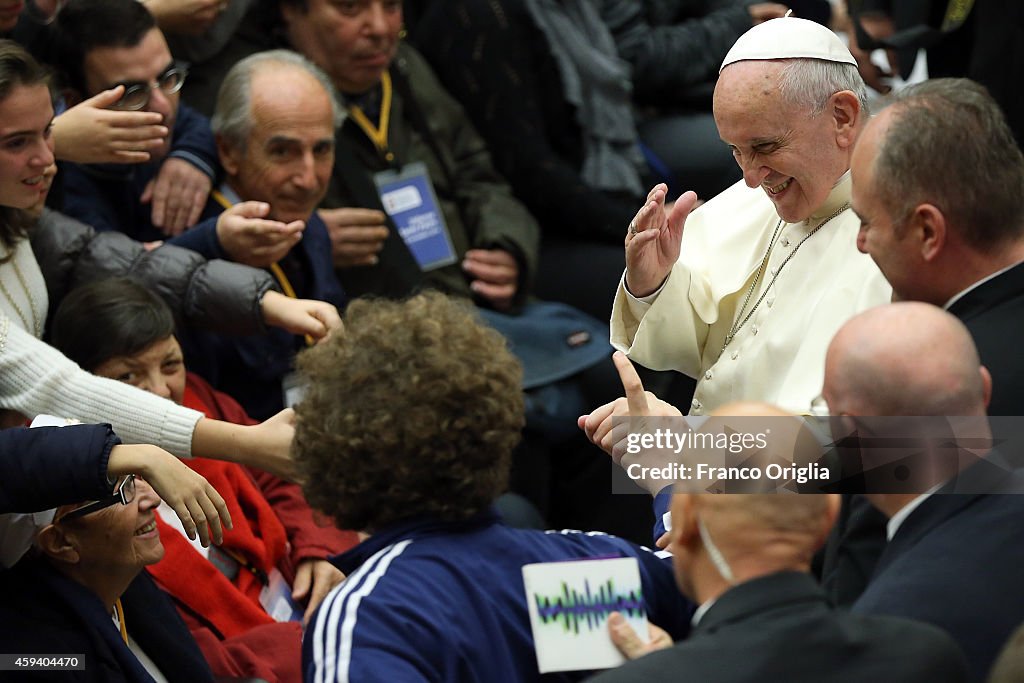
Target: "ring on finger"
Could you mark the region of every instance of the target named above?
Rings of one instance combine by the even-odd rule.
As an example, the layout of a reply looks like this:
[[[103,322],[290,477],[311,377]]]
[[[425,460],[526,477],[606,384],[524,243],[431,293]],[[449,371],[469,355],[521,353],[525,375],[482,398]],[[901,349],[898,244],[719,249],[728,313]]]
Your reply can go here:
[[[637,228],[635,218],[629,222],[629,234],[634,237],[637,233]]]

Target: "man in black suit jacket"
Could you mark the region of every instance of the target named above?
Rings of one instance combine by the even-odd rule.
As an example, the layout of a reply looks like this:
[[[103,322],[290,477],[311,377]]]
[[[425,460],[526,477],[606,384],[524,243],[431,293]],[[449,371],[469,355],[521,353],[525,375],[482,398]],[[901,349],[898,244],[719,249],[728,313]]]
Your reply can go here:
[[[1019,352],[1019,328],[1024,310],[1024,160],[998,105],[980,85],[965,79],[935,79],[906,89],[865,128],[852,157],[852,208],[863,219],[857,247],[870,255],[893,287],[895,300],[923,301],[945,308],[965,323],[992,378],[992,395],[988,415],[1024,415],[1024,355]]]
[[[600,682],[676,680],[713,681],[861,682],[872,679],[929,683],[967,680],[963,656],[946,635],[930,626],[899,619],[848,614],[831,608],[809,572],[810,558],[824,540],[834,520],[838,505],[837,497],[816,495],[702,495],[678,494],[673,499],[670,544],[681,590],[702,605],[694,616],[695,628],[689,639],[673,647],[649,654],[593,679]],[[628,657],[640,656],[646,648],[637,640],[614,630],[613,634]]]
[[[947,309],[967,326],[982,361],[993,379],[988,414],[992,416],[1024,416],[1024,354],[1019,353],[1019,330],[1024,308],[1024,159],[996,102],[976,83],[962,79],[937,79],[900,91],[894,103],[869,123],[855,150],[851,167],[853,209],[864,221],[857,247],[870,254],[893,287],[895,299],[924,301]],[[840,604],[851,604],[861,592],[884,545],[885,518],[862,499],[846,499],[843,512],[826,549],[822,578],[831,600]]]
[[[868,491],[864,496],[887,517],[884,548],[868,584],[852,607],[853,613],[902,616],[928,622],[950,633],[967,655],[973,681],[984,681],[1001,646],[1024,617],[1024,583],[1019,578],[1024,559],[1024,495],[999,495],[1024,491],[1024,473],[1011,471],[998,455],[984,447],[993,440],[985,410],[991,384],[987,371],[982,367],[967,328],[953,316],[929,304],[906,302],[872,309],[848,321],[833,339],[826,357],[824,396],[833,415],[850,416],[864,425],[873,416],[960,416],[944,420],[949,430],[940,436],[930,422],[924,441],[914,442],[917,453],[939,453],[928,444],[957,444],[957,460],[937,458],[910,464],[911,475],[927,474],[927,478],[914,482],[916,489]]]

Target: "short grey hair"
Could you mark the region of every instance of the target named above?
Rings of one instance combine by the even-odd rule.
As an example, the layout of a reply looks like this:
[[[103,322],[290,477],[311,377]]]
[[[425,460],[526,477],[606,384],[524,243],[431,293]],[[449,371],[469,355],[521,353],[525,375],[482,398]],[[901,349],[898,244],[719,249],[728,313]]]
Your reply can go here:
[[[270,64],[301,69],[313,76],[324,88],[331,102],[335,132],[344,123],[346,112],[329,77],[321,69],[299,53],[290,50],[278,49],[253,54],[237,62],[224,78],[218,93],[215,110],[210,122],[213,133],[227,141],[232,146],[243,151],[252,128],[251,103],[251,86],[253,74],[262,66]]]
[[[866,85],[856,65],[818,59],[789,59],[784,61],[779,80],[779,88],[784,98],[791,103],[809,109],[813,117],[825,110],[829,99],[834,94],[841,91],[852,91],[859,101],[862,112],[866,117],[869,112]]]
[[[900,91],[890,108],[891,119],[873,164],[873,189],[895,222],[897,235],[902,233],[907,219],[918,205],[926,203],[939,207],[948,222],[964,241],[979,251],[990,253],[1024,237],[1024,157],[999,105],[982,85],[969,79],[930,79]]]

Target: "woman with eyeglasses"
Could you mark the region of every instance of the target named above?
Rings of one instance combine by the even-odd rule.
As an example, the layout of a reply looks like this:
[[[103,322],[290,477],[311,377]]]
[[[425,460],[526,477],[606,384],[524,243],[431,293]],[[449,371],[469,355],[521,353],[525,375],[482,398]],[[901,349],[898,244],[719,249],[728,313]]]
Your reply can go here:
[[[5,652],[18,654],[13,663],[16,680],[56,680],[119,682],[213,681],[213,677],[188,631],[168,601],[142,569],[162,559],[164,551],[156,525],[155,510],[161,500],[145,480],[128,474],[105,497],[59,508],[52,523],[43,528],[35,538],[34,554],[0,576],[0,641]],[[28,671],[34,659],[59,671]]]
[[[39,205],[47,194],[54,160],[51,133],[53,112],[46,74],[17,44],[0,40],[0,407],[27,415],[48,414],[73,417],[86,422],[109,422],[127,443],[151,443],[180,457],[202,456],[221,458],[230,453],[239,461],[287,478],[293,473],[288,452],[293,433],[291,411],[285,411],[258,425],[246,427],[209,419],[196,412],[121,383],[91,376],[40,339],[48,312],[47,287],[28,239],[33,223],[25,210]],[[216,534],[217,509],[210,499],[171,489],[161,492],[174,501],[187,531],[211,522]],[[276,292],[263,291],[262,298],[251,304],[254,310],[264,307],[264,316],[271,322],[268,301],[296,302]],[[273,322],[296,322],[304,314],[290,311]],[[210,306],[216,312],[218,292],[210,291]],[[325,321],[321,334],[341,320]],[[118,270],[118,263],[109,263],[108,275]]]

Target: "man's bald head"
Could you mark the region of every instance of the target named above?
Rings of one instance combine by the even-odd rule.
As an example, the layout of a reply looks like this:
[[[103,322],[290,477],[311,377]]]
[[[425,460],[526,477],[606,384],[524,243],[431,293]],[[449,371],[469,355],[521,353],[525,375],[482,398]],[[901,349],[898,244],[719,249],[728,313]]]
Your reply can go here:
[[[727,527],[734,528],[738,535],[734,540],[737,546],[747,546],[749,551],[755,552],[754,543],[749,542],[750,536],[760,535],[764,538],[787,536],[805,549],[809,556],[814,553],[832,524],[826,520],[831,505],[831,495],[807,494],[794,495],[778,494],[699,494],[691,496],[694,509],[707,515],[715,529],[721,532]],[[727,543],[724,537],[721,544]],[[681,501],[674,500],[675,505]]]
[[[790,418],[794,415],[782,409],[775,405],[764,402],[754,401],[735,401],[724,405],[710,412],[712,416],[735,416],[758,417],[777,417]]]
[[[901,302],[869,309],[848,321],[833,338],[826,356],[824,394],[831,413],[864,416],[965,416],[985,415],[990,386],[987,373],[981,366],[977,351],[966,327],[952,315],[935,306],[916,302]]]
[[[834,523],[839,507],[839,497],[831,494],[678,494],[673,497],[671,547],[678,585],[685,594],[702,603],[719,595],[732,583],[738,583],[781,571],[809,571],[813,555],[824,543]],[[714,558],[717,550],[726,566],[717,566]]]
[[[808,571],[812,556],[821,547],[834,522],[839,506],[838,497],[830,495],[772,493],[768,494],[679,494],[673,496],[671,541],[678,584],[684,593],[702,602],[715,597],[727,587],[726,578],[739,582],[780,571]],[[702,426],[701,430],[747,432],[751,429],[768,429],[772,436],[768,448],[739,456],[747,460],[763,458],[773,461],[783,458],[799,463],[820,456],[821,445],[802,419],[770,404],[757,402],[734,402],[718,408]],[[714,552],[708,550],[708,539],[721,554],[731,577],[726,577],[712,559]]]

